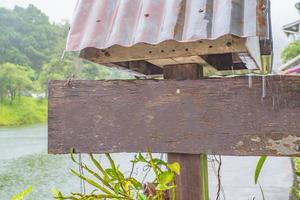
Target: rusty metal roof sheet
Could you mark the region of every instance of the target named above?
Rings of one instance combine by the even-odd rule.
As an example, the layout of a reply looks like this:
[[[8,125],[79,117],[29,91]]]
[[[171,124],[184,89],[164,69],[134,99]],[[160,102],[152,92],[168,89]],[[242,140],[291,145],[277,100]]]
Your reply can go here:
[[[66,50],[69,51],[78,51],[88,47],[93,47],[99,49],[105,49],[115,45],[130,47],[140,43],[146,43],[155,45],[168,40],[175,40],[181,42],[189,42],[204,39],[216,39],[226,35],[234,35],[240,37],[253,37],[260,36],[265,37],[267,33],[266,12],[267,6],[264,0],[79,0],[75,10],[74,19],[69,33]]]

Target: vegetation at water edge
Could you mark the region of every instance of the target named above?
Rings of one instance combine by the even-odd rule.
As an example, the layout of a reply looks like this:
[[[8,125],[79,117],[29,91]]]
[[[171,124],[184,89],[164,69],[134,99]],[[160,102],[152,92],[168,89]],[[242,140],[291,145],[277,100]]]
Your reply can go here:
[[[7,101],[0,103],[0,126],[17,126],[31,124],[42,123],[46,123],[47,121],[47,105],[48,103],[46,99],[35,99],[31,97],[25,97],[21,96],[23,97],[18,97],[12,105]]]

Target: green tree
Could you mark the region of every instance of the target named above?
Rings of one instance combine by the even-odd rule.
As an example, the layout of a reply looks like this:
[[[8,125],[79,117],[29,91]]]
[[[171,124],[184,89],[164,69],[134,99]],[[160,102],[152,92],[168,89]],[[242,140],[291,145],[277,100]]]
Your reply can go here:
[[[4,8],[0,8],[0,64],[8,62],[18,64],[24,66],[29,66],[38,71],[41,69],[42,65],[50,61],[54,57],[60,57],[63,51],[68,30],[69,25],[68,23],[60,24],[51,23],[46,15],[33,5],[30,5],[26,8],[16,6],[12,11]]]
[[[296,41],[291,43],[282,51],[281,56],[281,57],[284,63],[285,63],[299,55],[300,55],[300,41]]]
[[[40,91],[46,91],[49,80],[67,80],[71,78],[75,77],[75,79],[96,80],[102,79],[109,78],[112,70],[103,66],[92,63],[87,62],[78,58],[78,55],[70,54],[65,56],[63,60],[56,58],[51,59],[49,63],[44,64],[41,71],[38,79],[40,86]]]
[[[5,98],[9,99],[10,104],[12,104],[16,97],[22,95],[26,95],[30,93],[34,88],[34,71],[30,68],[10,63],[5,63],[0,65],[0,93],[1,101],[3,102]]]

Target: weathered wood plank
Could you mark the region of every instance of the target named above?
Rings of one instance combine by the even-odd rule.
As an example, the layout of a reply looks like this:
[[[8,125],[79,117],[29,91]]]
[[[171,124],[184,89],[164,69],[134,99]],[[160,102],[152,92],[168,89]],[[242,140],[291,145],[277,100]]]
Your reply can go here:
[[[204,200],[207,198],[203,198],[205,192],[201,186],[202,180],[204,180],[201,173],[202,172],[201,167],[203,167],[200,160],[200,155],[190,154],[168,153],[168,162],[172,163],[177,162],[181,165],[180,176],[176,175],[175,177],[176,191],[176,195],[177,199],[193,200],[197,199],[198,200]],[[178,64],[172,65],[164,66],[163,73],[165,79],[178,80],[196,80],[203,77],[203,67],[197,64]],[[208,173],[207,171],[204,173]]]
[[[75,81],[67,85],[65,81],[52,81],[49,86],[49,153],[68,153],[70,148],[74,147],[79,152],[143,152],[148,148],[155,152],[198,154],[200,153],[230,155],[250,155],[299,156],[300,134],[300,77],[292,76],[271,76],[266,78],[266,96],[262,99],[262,77],[253,77],[251,89],[248,85],[248,77],[243,77],[178,81],[166,80],[159,81],[151,80],[113,81]]]
[[[201,167],[200,166],[200,155],[192,154],[177,154],[171,153],[173,154],[168,154],[168,162],[171,163],[176,162],[180,163],[180,175],[179,175],[175,177],[176,186],[176,198],[178,199],[193,200],[202,200],[201,181],[202,179],[200,171]]]
[[[247,53],[248,49],[246,45],[246,38],[240,38],[228,35],[219,38],[215,40],[203,40],[187,42],[179,42],[172,40],[168,40],[161,43],[157,45],[142,43],[137,44],[129,48],[123,46],[115,45],[107,49],[86,48],[81,51],[80,56],[83,58],[100,64],[114,62],[134,61],[141,60],[150,60],[170,58],[175,59],[180,57],[184,57],[213,54],[228,53],[234,52],[238,53],[242,52]]]

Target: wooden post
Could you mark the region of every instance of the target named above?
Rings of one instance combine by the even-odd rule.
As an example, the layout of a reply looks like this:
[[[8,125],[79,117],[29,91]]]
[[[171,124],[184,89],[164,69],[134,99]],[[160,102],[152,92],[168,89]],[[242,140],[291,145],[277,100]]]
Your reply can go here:
[[[186,154],[168,153],[168,162],[179,162],[181,166],[181,175],[176,177],[176,199],[181,200],[208,200],[208,180],[207,159],[206,155]],[[197,64],[181,64],[177,65],[172,65],[164,66],[164,72],[163,70],[164,79],[187,80],[194,80],[198,79],[203,76],[203,67]]]

